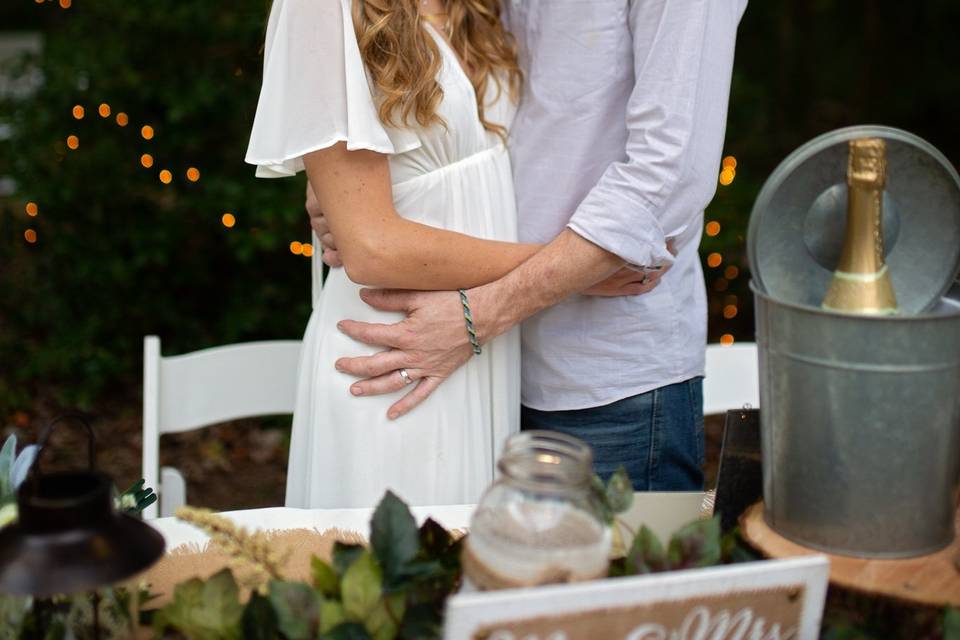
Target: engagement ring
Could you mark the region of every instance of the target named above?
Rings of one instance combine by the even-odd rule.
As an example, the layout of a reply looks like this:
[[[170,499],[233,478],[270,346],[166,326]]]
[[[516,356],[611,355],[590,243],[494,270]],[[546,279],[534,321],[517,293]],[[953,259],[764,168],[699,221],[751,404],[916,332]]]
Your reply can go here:
[[[406,369],[399,369],[398,372],[403,380],[404,384],[407,385],[412,384],[413,382]]]

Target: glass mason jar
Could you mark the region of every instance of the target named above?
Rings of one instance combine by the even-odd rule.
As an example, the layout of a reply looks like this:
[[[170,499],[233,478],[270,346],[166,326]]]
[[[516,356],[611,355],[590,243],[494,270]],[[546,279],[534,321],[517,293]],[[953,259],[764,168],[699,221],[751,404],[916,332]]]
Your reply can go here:
[[[592,455],[588,445],[576,438],[551,431],[525,431],[509,438],[497,466],[502,475],[484,494],[473,515],[463,554],[464,573],[471,586],[482,590],[508,588],[588,580],[607,576],[611,534],[591,493]]]

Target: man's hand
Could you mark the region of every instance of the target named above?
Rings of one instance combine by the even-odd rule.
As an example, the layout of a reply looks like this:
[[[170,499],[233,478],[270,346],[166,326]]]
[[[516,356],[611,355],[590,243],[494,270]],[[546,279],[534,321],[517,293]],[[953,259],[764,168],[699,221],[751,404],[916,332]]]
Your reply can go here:
[[[351,393],[358,396],[376,395],[398,391],[408,386],[398,370],[406,369],[413,389],[388,409],[388,418],[395,419],[407,413],[423,401],[448,377],[471,358],[472,354],[459,295],[455,292],[419,292],[390,290],[362,289],[360,298],[377,310],[405,312],[408,318],[395,324],[374,324],[345,320],[338,323],[338,328],[353,339],[372,345],[387,346],[393,349],[364,357],[340,358],[335,365],[338,370],[364,379],[351,385]]]
[[[306,197],[305,208],[310,218],[311,226],[315,234],[320,241],[323,249],[322,259],[329,267],[341,267],[342,265],[333,237],[315,194],[309,182],[306,187]]]

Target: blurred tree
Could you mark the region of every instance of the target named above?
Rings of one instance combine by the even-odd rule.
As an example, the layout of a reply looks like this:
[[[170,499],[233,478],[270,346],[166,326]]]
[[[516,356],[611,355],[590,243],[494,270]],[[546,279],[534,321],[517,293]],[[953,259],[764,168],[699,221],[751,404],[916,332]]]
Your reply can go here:
[[[158,333],[172,352],[246,339],[300,336],[309,312],[309,260],[288,250],[290,241],[310,242],[302,198],[303,181],[258,181],[243,160],[259,88],[260,51],[269,1],[249,0],[233,3],[179,2],[136,3],[117,0],[77,1],[64,10],[55,2],[22,2],[23,25],[43,28],[43,54],[17,63],[20,70],[38,68],[44,80],[36,93],[23,100],[8,96],[0,107],[0,122],[8,126],[9,136],[0,143],[0,176],[13,176],[16,192],[3,203],[0,236],[0,407],[27,403],[38,382],[62,390],[62,401],[88,403],[106,390],[136,391],[143,334]],[[224,213],[234,216],[232,228],[223,224]],[[26,204],[35,202],[37,215],[30,217]],[[27,229],[35,231],[35,243],[28,242]]]

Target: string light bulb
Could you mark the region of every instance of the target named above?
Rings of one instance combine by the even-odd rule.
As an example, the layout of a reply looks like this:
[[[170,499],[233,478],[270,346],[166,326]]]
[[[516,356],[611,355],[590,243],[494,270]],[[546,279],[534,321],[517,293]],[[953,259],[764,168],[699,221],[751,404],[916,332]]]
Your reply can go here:
[[[724,306],[723,311],[723,315],[725,319],[732,319],[737,316],[738,310],[737,305],[729,304]]]
[[[36,217],[38,214],[38,205],[34,202],[28,202],[25,207],[25,211],[28,216],[32,217]]]
[[[24,238],[26,242],[32,244],[36,243],[37,239],[37,232],[33,229],[28,229],[24,231]]]
[[[302,243],[296,241],[290,242],[289,248],[290,252],[296,255],[301,255],[303,247]]]
[[[724,186],[729,186],[733,182],[735,175],[735,170],[728,168],[724,168],[721,172],[719,178],[719,183]]]
[[[119,112],[116,116],[116,122],[118,126],[124,127],[128,125],[129,121],[127,114],[123,112]]]
[[[720,344],[723,346],[730,346],[734,344],[734,335],[727,333],[720,336]]]
[[[141,129],[141,136],[146,140],[151,140],[154,136],[154,129],[148,125],[144,125]]]
[[[69,9],[72,5],[72,0],[59,0],[59,6],[63,9]]]
[[[313,254],[313,248],[312,244],[308,243],[304,243],[302,246],[302,255],[306,257],[311,257]]]
[[[711,221],[706,224],[705,229],[706,235],[713,237],[719,234],[721,227],[719,222],[715,221]]]
[[[192,182],[197,182],[200,177],[200,173],[198,169],[194,167],[191,167],[187,170],[186,175],[187,179]]]
[[[153,166],[154,162],[152,155],[146,153],[141,155],[140,159],[141,165],[145,168],[150,168]]]
[[[722,163],[722,168],[728,168],[732,170],[735,170],[737,166],[737,161],[735,157],[730,155],[723,158]]]
[[[101,103],[98,108],[98,112],[101,117],[106,118],[110,116],[111,110],[110,106],[106,103]]]
[[[168,170],[165,169],[160,171],[159,176],[160,181],[164,184],[170,184],[172,181],[172,173]]]
[[[724,275],[727,279],[732,280],[737,278],[739,274],[739,270],[737,266],[733,265],[729,265],[725,268]]]
[[[75,119],[79,120],[83,118],[85,114],[85,110],[83,106],[79,105],[75,105],[72,109],[72,114]]]
[[[221,218],[221,222],[225,228],[231,228],[235,226],[236,222],[236,218],[233,214],[228,212],[223,214]]]
[[[79,149],[79,138],[75,135],[71,135],[67,137],[66,143],[69,149],[74,150]]]
[[[719,267],[722,262],[722,254],[715,252],[708,254],[707,261],[708,267],[714,268]]]

